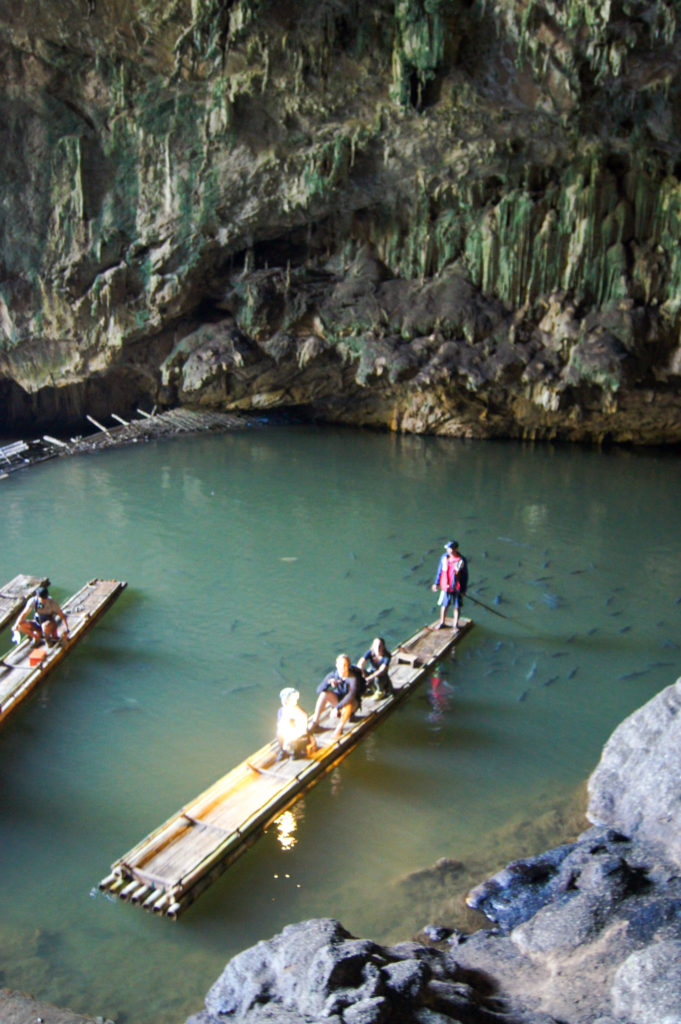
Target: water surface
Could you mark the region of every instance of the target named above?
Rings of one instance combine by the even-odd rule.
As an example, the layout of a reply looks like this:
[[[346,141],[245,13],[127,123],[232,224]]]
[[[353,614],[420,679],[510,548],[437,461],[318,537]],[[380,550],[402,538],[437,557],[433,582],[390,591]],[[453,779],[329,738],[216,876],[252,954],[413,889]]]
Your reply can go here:
[[[680,674],[681,565],[678,518],[681,496],[678,455],[392,437],[308,426],[166,441],[46,463],[1,482],[2,582],[21,571],[51,576],[54,596],[65,598],[92,576],[126,578],[128,590],[70,656],[0,731],[0,984],[122,1024],[178,1024],[201,1007],[204,994],[230,956],[293,921],[320,915],[338,917],[353,933],[388,942],[410,937],[440,909],[443,919],[461,912],[460,896],[446,908],[405,877],[445,857],[460,860],[473,879],[499,857],[499,832],[557,805],[585,781],[614,725]],[[357,658],[379,632],[393,645],[436,616],[429,588],[444,541],[455,536],[470,561],[471,593],[498,614],[467,604],[477,626],[435,676],[205,894],[175,925],[103,896],[95,888],[116,858],[271,736],[280,688],[295,684],[310,709],[316,684],[342,649]]]

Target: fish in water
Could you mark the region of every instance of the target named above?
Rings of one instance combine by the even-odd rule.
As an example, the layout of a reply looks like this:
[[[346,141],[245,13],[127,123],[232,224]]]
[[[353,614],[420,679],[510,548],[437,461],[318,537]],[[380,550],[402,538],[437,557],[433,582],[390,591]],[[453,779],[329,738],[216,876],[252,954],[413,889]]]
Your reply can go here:
[[[280,556],[279,559],[280,561],[290,563],[290,562],[294,562],[298,560],[298,556]]]
[[[242,623],[241,619],[237,617],[233,621],[230,628],[230,632],[234,632]]]
[[[598,631],[598,627],[592,627],[591,629],[587,631],[587,635],[590,636],[594,635]]]
[[[394,607],[390,607],[382,610],[378,615],[379,620],[384,618],[388,616],[394,612]]]
[[[353,570],[349,569],[345,572],[344,577],[346,580],[352,576],[352,571]]]
[[[401,555],[401,559],[406,559],[414,557],[412,552],[408,552]]]
[[[567,656],[568,652],[566,651],[556,651],[558,652],[553,652],[551,656],[554,658],[557,658]]]
[[[561,603],[561,599],[556,595],[549,592],[545,592],[542,596],[545,603],[551,608],[555,609],[559,607]]]
[[[353,612],[349,617],[349,622],[353,622],[355,621],[357,617],[357,613],[355,613]]]
[[[493,600],[493,604],[499,606],[502,602],[502,597],[501,593],[500,593],[495,596]]]
[[[526,676],[527,681],[533,679],[537,671],[537,663],[535,659],[532,665]]]
[[[240,686],[234,688],[230,690],[224,690],[222,695],[232,695],[248,691],[257,688],[257,684],[250,684],[246,685]]]
[[[558,675],[551,677],[542,683],[542,687],[547,687],[551,685],[556,682],[559,678],[559,676]]]
[[[637,678],[641,676],[645,675],[648,670],[639,670],[623,674],[617,677],[617,681],[622,681]]]
[[[510,572],[503,577],[504,580],[508,580],[515,576],[515,572]]]
[[[623,627],[618,630],[619,633],[622,634],[629,632],[632,628],[631,624]]]
[[[567,676],[567,679],[570,680],[575,676],[578,671],[578,667],[573,667],[570,671]]]
[[[520,702],[524,701],[527,697],[529,693],[529,690],[525,690],[518,696],[517,701]]]

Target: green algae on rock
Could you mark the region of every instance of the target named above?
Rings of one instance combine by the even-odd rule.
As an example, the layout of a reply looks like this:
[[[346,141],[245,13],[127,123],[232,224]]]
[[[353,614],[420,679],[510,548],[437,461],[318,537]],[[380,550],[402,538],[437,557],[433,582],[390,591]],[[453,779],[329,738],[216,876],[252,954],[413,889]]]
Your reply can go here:
[[[0,303],[0,389],[9,426],[108,413],[112,393],[124,414],[143,400],[236,409],[297,406],[323,419],[451,435],[666,442],[681,440],[679,312],[681,282],[680,40],[675,5],[666,0],[558,5],[548,0],[406,0],[360,4],[355,0],[298,0],[284,8],[270,0],[88,3],[44,1],[37,10],[25,2],[0,12],[0,40],[6,71],[0,97],[3,116]],[[220,340],[210,359],[197,359],[213,324]],[[234,330],[243,365],[235,367]]]

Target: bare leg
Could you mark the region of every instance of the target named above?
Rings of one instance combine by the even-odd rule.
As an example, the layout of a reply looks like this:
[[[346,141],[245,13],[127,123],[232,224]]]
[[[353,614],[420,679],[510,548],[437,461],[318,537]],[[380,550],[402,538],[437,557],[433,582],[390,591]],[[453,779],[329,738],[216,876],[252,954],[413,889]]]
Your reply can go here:
[[[358,706],[357,704],[353,702],[344,706],[341,710],[340,722],[333,734],[333,739],[338,739],[342,733],[343,729]]]
[[[338,697],[330,691],[323,691],[319,696],[316,703],[315,709],[310,726],[312,728],[319,725],[320,718],[327,706],[336,707],[338,703]]]
[[[33,640],[37,640],[42,639],[42,633],[39,627],[35,623],[30,620],[25,620],[20,622],[17,628],[20,633],[31,638]]]

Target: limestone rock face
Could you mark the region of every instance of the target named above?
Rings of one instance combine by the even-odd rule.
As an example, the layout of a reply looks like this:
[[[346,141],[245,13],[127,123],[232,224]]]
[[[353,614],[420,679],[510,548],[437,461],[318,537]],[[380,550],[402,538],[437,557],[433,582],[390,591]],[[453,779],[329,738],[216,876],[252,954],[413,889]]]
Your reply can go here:
[[[594,824],[612,826],[628,835],[659,845],[666,856],[681,867],[681,805],[678,767],[681,748],[681,678],[625,720],[615,731],[605,747],[599,764],[590,778],[588,816]]]
[[[0,397],[5,425],[78,419],[85,412],[127,411],[143,400],[227,409],[297,408],[330,420],[460,436],[499,436],[665,442],[681,438],[679,325],[681,204],[681,32],[674,0],[585,0],[581,3],[445,0],[295,0],[284,5],[266,0],[110,0],[0,1],[0,176]]]

